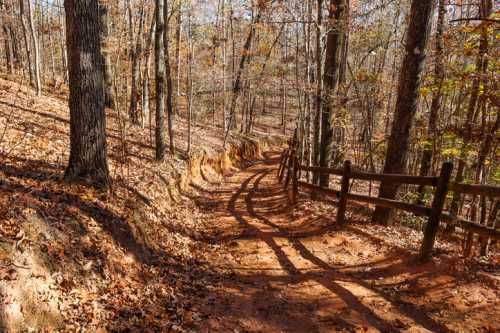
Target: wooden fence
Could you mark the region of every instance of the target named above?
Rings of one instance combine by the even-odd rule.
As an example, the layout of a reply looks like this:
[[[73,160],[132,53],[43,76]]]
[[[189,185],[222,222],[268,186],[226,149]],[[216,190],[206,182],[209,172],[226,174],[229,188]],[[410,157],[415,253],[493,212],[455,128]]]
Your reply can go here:
[[[353,171],[350,161],[345,161],[342,169],[314,167],[305,166],[301,165],[296,157],[293,149],[288,149],[283,152],[278,170],[278,179],[280,183],[285,181],[285,187],[288,191],[290,200],[294,205],[297,201],[299,188],[303,188],[318,192],[338,199],[337,223],[340,225],[345,223],[345,216],[348,200],[373,204],[384,207],[406,211],[419,216],[424,216],[428,218],[420,251],[421,260],[429,258],[433,249],[440,221],[448,223],[454,223],[470,233],[473,233],[496,240],[500,240],[500,229],[488,227],[459,217],[453,216],[443,210],[448,192],[452,191],[464,194],[484,196],[494,198],[500,198],[500,187],[484,185],[472,185],[450,182],[453,167],[452,163],[443,163],[439,176],[416,176],[393,174],[382,174]],[[434,194],[433,201],[430,207],[382,198],[350,193],[350,179],[385,182],[429,186],[434,187]],[[311,184],[300,180],[300,171],[341,176],[341,187],[340,191]]]

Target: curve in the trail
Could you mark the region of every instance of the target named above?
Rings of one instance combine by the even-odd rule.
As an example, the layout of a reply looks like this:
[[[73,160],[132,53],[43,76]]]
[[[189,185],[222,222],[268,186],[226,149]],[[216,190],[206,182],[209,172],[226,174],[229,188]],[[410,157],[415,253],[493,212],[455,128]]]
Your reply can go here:
[[[405,283],[419,278],[428,267],[415,268],[407,265],[407,252],[396,251],[359,233],[356,228],[337,229],[334,225],[335,216],[326,216],[311,203],[303,198],[299,206],[291,208],[282,185],[276,181],[277,159],[274,154],[266,160],[257,162],[226,180],[221,188],[214,190],[205,190],[200,200],[206,202],[216,202],[210,211],[215,241],[223,245],[223,254],[217,265],[232,273],[221,278],[220,284],[207,299],[207,311],[211,319],[201,324],[202,331],[233,331],[233,329],[252,332],[317,332],[362,331],[401,332],[411,329],[415,331],[452,332],[448,327],[428,315],[424,304],[414,303],[400,297],[387,286],[397,285],[399,276],[404,276]]]

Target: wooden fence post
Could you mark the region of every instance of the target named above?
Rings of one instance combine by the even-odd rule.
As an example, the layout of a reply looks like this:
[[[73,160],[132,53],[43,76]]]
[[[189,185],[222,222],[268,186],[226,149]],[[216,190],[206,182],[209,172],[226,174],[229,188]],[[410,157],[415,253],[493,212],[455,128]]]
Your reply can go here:
[[[290,150],[287,150],[285,153],[285,154],[281,168],[279,175],[279,183],[282,183],[285,170],[285,169],[287,165],[288,159],[289,161]]]
[[[345,221],[345,214],[347,206],[349,187],[349,182],[351,175],[351,161],[348,160],[344,162],[343,173],[341,184],[341,188],[339,200],[339,205],[337,213],[337,224],[342,225]]]
[[[432,210],[427,223],[420,251],[420,260],[427,260],[430,256],[432,252],[442,213],[448,191],[449,183],[453,169],[453,164],[449,162],[442,164],[440,176],[435,191],[432,206]]]
[[[279,161],[280,161],[279,164],[277,171],[277,177],[279,180],[279,178],[281,171],[285,156],[286,151],[283,151],[281,154]]]
[[[295,152],[294,150],[290,150],[289,157],[288,156],[287,174],[285,180],[285,189],[287,189],[290,182],[293,165],[293,161],[295,157]]]
[[[296,204],[297,203],[298,191],[298,180],[300,168],[299,167],[299,162],[297,157],[294,157],[293,163],[292,184],[292,201],[291,199],[292,204]]]

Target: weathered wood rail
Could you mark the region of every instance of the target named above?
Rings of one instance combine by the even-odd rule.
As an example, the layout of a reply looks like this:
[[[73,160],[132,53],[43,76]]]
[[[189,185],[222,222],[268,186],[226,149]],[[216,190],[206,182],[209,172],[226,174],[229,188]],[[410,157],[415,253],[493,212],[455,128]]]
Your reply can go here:
[[[295,155],[294,149],[287,149],[282,154],[277,176],[280,183],[284,181],[285,187],[288,191],[290,201],[294,204],[297,202],[299,188],[303,188],[338,199],[337,224],[344,224],[348,200],[372,204],[389,208],[410,212],[418,216],[428,217],[428,221],[424,231],[424,235],[420,250],[421,259],[428,259],[432,253],[440,221],[454,223],[470,233],[473,233],[496,240],[500,240],[500,229],[496,227],[490,227],[443,212],[448,191],[458,192],[462,194],[483,196],[493,198],[500,198],[500,187],[485,185],[473,185],[450,182],[453,167],[452,163],[444,163],[439,176],[415,176],[395,174],[381,174],[357,171],[352,171],[351,161],[346,161],[342,169],[314,167],[301,165]],[[350,180],[381,181],[402,184],[420,185],[434,187],[434,197],[431,207],[382,198],[350,193]],[[322,187],[300,180],[300,172],[309,172],[341,176],[341,191]]]

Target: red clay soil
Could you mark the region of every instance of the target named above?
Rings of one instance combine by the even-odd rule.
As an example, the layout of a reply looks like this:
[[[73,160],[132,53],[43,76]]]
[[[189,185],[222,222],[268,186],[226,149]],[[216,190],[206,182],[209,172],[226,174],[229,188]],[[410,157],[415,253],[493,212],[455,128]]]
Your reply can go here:
[[[461,332],[498,332],[500,328],[500,314],[498,284],[494,274],[487,277],[476,269],[467,269],[470,263],[455,256],[441,254],[426,264],[415,264],[415,247],[406,249],[400,246],[402,238],[420,237],[421,233],[389,230],[385,234],[382,227],[354,221],[353,214],[347,226],[335,227],[335,206],[309,202],[304,193],[297,207],[290,207],[283,189],[276,181],[277,155],[270,155],[267,160],[254,163],[244,170],[230,177],[218,188],[197,187],[199,194],[197,203],[210,221],[209,240],[216,245],[220,245],[218,258],[213,259],[215,283],[201,305],[200,318],[195,331],[206,332]],[[420,239],[409,239],[417,245]]]

